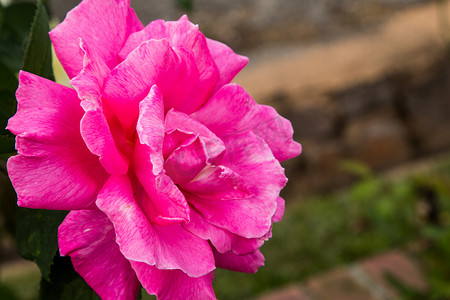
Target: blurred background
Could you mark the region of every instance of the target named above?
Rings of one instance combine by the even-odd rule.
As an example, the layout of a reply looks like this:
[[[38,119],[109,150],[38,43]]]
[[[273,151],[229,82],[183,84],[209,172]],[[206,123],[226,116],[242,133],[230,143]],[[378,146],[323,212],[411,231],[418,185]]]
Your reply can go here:
[[[216,273],[214,286],[218,299],[313,300],[344,299],[450,299],[450,7],[447,0],[301,0],[177,0],[169,1],[147,0],[130,0],[143,24],[155,19],[175,20],[185,13],[209,37],[226,43],[237,52],[250,58],[249,65],[235,78],[259,103],[272,105],[294,125],[294,139],[303,144],[303,152],[299,157],[284,163],[289,181],[283,193],[287,203],[284,220],[273,227],[273,238],[263,246],[262,251],[266,258],[266,265],[255,274],[240,274],[219,269]],[[20,259],[14,246],[14,194],[6,177],[1,173],[0,194],[0,291],[10,299],[37,299],[39,272],[35,266]],[[67,12],[79,2],[71,0],[47,0],[50,15],[55,23],[62,20]]]

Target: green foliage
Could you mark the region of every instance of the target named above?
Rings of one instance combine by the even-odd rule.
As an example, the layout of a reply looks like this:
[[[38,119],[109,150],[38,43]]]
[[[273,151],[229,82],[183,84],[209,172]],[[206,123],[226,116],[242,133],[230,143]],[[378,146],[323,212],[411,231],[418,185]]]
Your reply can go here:
[[[4,128],[6,127],[8,119],[15,113],[16,105],[15,95],[14,92],[18,85],[18,83],[15,74],[10,70],[0,63],[0,154],[6,154],[15,152],[14,145],[14,139],[12,134]]]
[[[18,207],[16,211],[16,238],[18,251],[23,257],[36,262],[41,270],[43,279],[49,281],[50,279],[49,274],[53,259],[58,250],[57,239],[57,229],[68,212],[60,211],[37,210],[22,208]],[[48,34],[49,29],[48,20],[48,16],[41,1],[38,1],[29,37],[29,42],[25,52],[25,56],[22,68],[37,75],[51,79],[53,78],[51,63],[51,46]],[[25,25],[18,26],[21,30],[25,30]],[[16,33],[21,32],[18,28]]]
[[[192,11],[193,7],[193,0],[176,0],[177,4],[183,9],[187,11]]]
[[[100,299],[96,293],[91,289],[83,279],[73,268],[71,261],[69,257],[61,257],[56,254],[53,266],[52,265],[49,280],[42,278],[40,286],[39,299],[46,300],[57,300],[61,299],[70,300],[98,300]]]
[[[63,211],[37,210],[17,207],[15,214],[16,214],[16,241],[18,250],[21,256],[25,258],[36,262],[40,269],[44,278],[50,281],[49,277],[50,269],[53,259],[58,249],[57,238],[57,230],[67,213],[68,212]]]
[[[48,79],[53,80],[52,62],[51,43],[49,35],[49,19],[42,1],[38,1],[37,8],[30,34],[30,39],[26,49],[23,65],[22,69],[31,73],[36,74]]]
[[[35,15],[36,6],[34,3],[26,2],[21,2],[12,4],[5,8],[1,6],[0,11],[0,62],[2,65],[1,69],[5,67],[13,72],[17,72],[21,69],[25,51],[25,47],[28,43],[29,34],[34,15]]]

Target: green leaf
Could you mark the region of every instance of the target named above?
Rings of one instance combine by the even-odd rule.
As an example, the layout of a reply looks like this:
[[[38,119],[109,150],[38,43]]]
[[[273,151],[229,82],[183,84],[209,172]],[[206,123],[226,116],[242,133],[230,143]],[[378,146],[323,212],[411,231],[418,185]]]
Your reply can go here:
[[[187,11],[192,11],[193,7],[193,1],[191,0],[177,0],[178,5],[183,9]]]
[[[41,270],[44,279],[49,280],[49,274],[54,256],[58,249],[57,238],[57,229],[68,212],[62,211],[36,210],[18,207],[16,211],[16,237],[18,252],[25,258],[36,262]],[[40,0],[39,0],[31,29],[29,40],[25,53],[23,68],[24,70],[49,79],[53,78],[51,63],[51,45],[48,33],[49,29],[48,18],[45,8]]]
[[[53,258],[58,249],[57,234],[58,227],[64,219],[67,214],[67,211],[56,211],[32,209],[17,207],[16,212],[16,241],[19,254],[25,258],[36,262],[40,269],[44,278],[49,280],[49,273]]]
[[[71,262],[70,257],[61,257],[57,254],[54,258],[54,262],[51,268],[51,273],[48,279],[43,278],[41,279],[39,299],[46,300],[57,300],[61,299],[70,300],[98,300],[100,299],[96,293],[92,290],[78,273],[74,269]]]
[[[0,135],[0,154],[11,154],[15,152],[15,141],[13,137],[5,135]]]
[[[17,89],[18,83],[17,79],[14,73],[5,66],[0,63],[0,153],[14,152],[14,141],[10,142],[13,137],[9,132],[4,129],[6,127],[8,119],[14,114],[16,109],[15,90]],[[7,139],[8,136],[11,139]]]
[[[30,29],[32,24],[36,9],[36,5],[34,3],[26,2],[22,2],[18,3],[15,3],[5,8],[0,8],[0,62],[11,70],[17,72],[21,69],[26,46],[28,42]]]
[[[25,55],[22,69],[29,72],[51,80],[53,80],[52,62],[51,43],[48,32],[49,32],[49,20],[44,6],[41,0],[38,0],[36,14],[32,26],[30,34],[30,39],[25,52]]]

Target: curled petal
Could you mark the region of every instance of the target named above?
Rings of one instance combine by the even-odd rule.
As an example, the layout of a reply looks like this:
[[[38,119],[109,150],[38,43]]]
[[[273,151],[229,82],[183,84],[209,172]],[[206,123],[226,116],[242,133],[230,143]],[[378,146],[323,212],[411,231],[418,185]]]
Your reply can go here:
[[[191,208],[190,213],[190,223],[183,223],[183,227],[205,240],[209,240],[217,251],[224,253],[229,251],[241,255],[253,253],[262,246],[264,242],[264,238],[258,238],[248,239],[230,232],[229,231],[211,224],[204,219],[194,208]]]
[[[193,89],[192,82],[198,80],[198,71],[191,52],[183,48],[171,48],[169,44],[166,40],[149,40],[141,44],[132,52],[127,57],[124,61],[111,71],[110,75],[105,79],[103,93],[103,101],[109,105],[115,112],[123,125],[127,129],[132,128],[135,124],[138,114],[139,103],[149,92],[151,87],[156,84],[162,93],[164,100],[165,112],[172,108],[178,108],[182,106],[187,94]]]
[[[217,82],[215,87],[214,92],[217,92],[220,88],[226,84],[230,83],[233,78],[246,66],[248,62],[248,58],[234,53],[232,49],[220,42],[207,38],[206,41],[211,55],[215,63],[218,68],[220,76]]]
[[[190,181],[182,184],[182,188],[187,191],[194,194],[199,197],[208,199],[221,200],[246,199],[251,197],[252,195],[246,182],[242,177],[229,168],[224,166],[206,166],[197,176]]]
[[[7,128],[16,135],[16,147],[19,155],[10,158],[7,165],[9,176],[18,195],[18,205],[24,207],[63,210],[80,209],[87,208],[92,205],[98,192],[106,179],[106,175],[96,156],[92,155],[87,148],[80,135],[79,124],[83,111],[79,104],[79,100],[74,90],[29,73],[21,71],[19,75],[20,84],[16,94],[18,102],[18,112],[9,120]],[[52,174],[44,177],[43,174]]]
[[[248,254],[242,255],[237,255],[231,251],[224,253],[220,253],[214,250],[214,257],[216,262],[216,266],[222,268],[240,272],[249,273],[256,273],[259,268],[264,265],[264,257],[258,249],[256,252]]]
[[[80,53],[79,42],[79,37],[89,45],[97,57],[106,63],[108,67],[112,68],[119,63],[119,59],[118,54],[123,44],[131,33],[142,29],[142,25],[133,11],[129,6],[129,0],[85,0],[68,13],[64,21],[49,33],[57,55],[69,77],[73,78],[82,70],[84,53]]]
[[[187,94],[184,102],[180,103],[177,109],[187,113],[191,113],[203,105],[211,94],[215,86],[219,76],[218,70],[210,54],[205,37],[199,30],[198,26],[191,23],[185,15],[178,21],[172,21],[166,22],[162,20],[157,20],[150,23],[142,30],[133,34],[129,37],[119,55],[124,59],[136,48],[145,41],[154,39],[155,40],[166,39],[171,47],[187,49],[192,52],[199,74],[198,79],[191,82],[194,88]]]
[[[225,201],[214,199],[205,199],[191,194],[187,195],[189,203],[195,207],[209,223],[225,229],[231,232],[246,238],[257,238],[262,237],[270,230],[272,223],[272,218],[276,211],[278,194],[287,181],[282,168],[264,141],[252,133],[247,131],[247,133],[233,136],[224,140],[227,150],[225,155],[222,160],[222,164],[246,179],[252,197],[243,199],[238,199]]]
[[[145,190],[145,194],[148,199],[143,199],[140,203],[146,214],[154,224],[165,225],[179,223],[184,221],[189,222],[189,208],[184,196],[170,177],[166,175],[164,171],[156,175],[152,171],[154,168],[150,160],[153,155],[150,148],[146,145],[141,144],[137,141],[134,154],[134,171],[140,183]]]
[[[134,271],[131,266],[129,261],[120,252],[119,247],[115,240],[115,235],[113,226],[105,214],[98,210],[82,210],[70,212],[60,226],[58,232],[58,238],[61,256],[69,255],[76,270],[102,299],[119,300],[135,300],[139,291],[140,285]]]
[[[161,93],[156,85],[154,85],[147,96],[141,102],[139,106],[139,117],[137,123],[136,129],[141,144],[148,146],[150,154],[150,160],[153,167],[152,171],[155,176],[162,172],[164,161],[162,150],[163,149],[164,133],[164,110],[162,94]]]
[[[207,127],[184,113],[173,110],[170,110],[166,115],[165,124],[166,128],[166,132],[175,130],[182,131],[186,133],[192,133],[197,134],[200,136],[205,149],[208,156],[208,159],[211,163],[216,158],[220,157],[223,152],[224,152],[225,148],[223,141],[219,138],[210,130]]]
[[[282,117],[271,107],[257,104],[243,88],[235,84],[228,84],[222,88],[201,108],[190,116],[195,119],[204,124],[217,135],[222,138],[251,131],[264,140],[270,148],[276,159],[282,161],[299,155],[301,151],[301,146],[292,140],[293,130],[290,122]]]
[[[126,174],[128,171],[128,167],[129,163],[127,158],[119,152],[115,142],[108,123],[101,107],[89,100],[85,100],[81,102],[81,104],[85,111],[85,113],[80,124],[81,130],[81,134],[87,146],[91,152],[99,157],[100,162],[108,173],[118,175]]]
[[[134,199],[132,186],[127,176],[111,176],[99,194],[96,203],[99,208],[107,215],[114,225],[118,244],[122,253],[128,260],[145,263],[162,270],[173,270],[178,269],[193,277],[199,277],[207,274],[215,269],[212,251],[208,243],[190,233],[178,224],[163,226],[154,225],[150,223]]]
[[[164,168],[170,178],[177,184],[182,185],[196,177],[203,168],[205,168],[208,159],[205,148],[199,137],[192,140],[190,139],[185,143],[181,144],[178,148],[174,150],[166,160]]]
[[[179,270],[161,270],[141,262],[136,262],[132,261],[131,263],[140,281],[149,294],[156,295],[159,300],[172,300],[176,299],[197,300],[197,299],[208,300],[216,299],[212,286],[213,272],[197,278],[190,277],[186,274]]]
[[[285,208],[285,201],[283,198],[279,197],[277,199],[277,208],[275,213],[272,218],[272,221],[275,222],[280,222],[284,214]]]

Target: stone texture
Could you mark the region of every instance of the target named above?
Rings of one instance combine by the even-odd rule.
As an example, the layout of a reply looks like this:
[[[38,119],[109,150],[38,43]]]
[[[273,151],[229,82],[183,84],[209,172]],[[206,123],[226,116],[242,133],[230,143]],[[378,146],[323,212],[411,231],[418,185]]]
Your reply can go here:
[[[257,299],[262,300],[315,300],[308,297],[303,289],[299,286],[294,285],[275,291],[271,292]]]
[[[350,156],[367,164],[373,168],[380,168],[389,166],[407,160],[411,154],[411,150],[408,143],[408,138],[406,130],[399,120],[388,116],[383,116],[376,118],[364,118],[352,121],[345,130],[344,135],[346,142],[349,146],[351,152]]]
[[[194,10],[188,14],[192,20],[201,25],[201,29],[210,36],[225,42],[236,48],[247,48],[269,43],[274,43],[298,41],[344,32],[365,24],[371,24],[383,18],[394,10],[409,5],[422,2],[427,2],[427,0],[362,0],[358,1],[324,0],[318,1],[276,0],[193,0]],[[131,4],[145,24],[155,19],[177,19],[185,12],[178,7],[175,0],[131,0]],[[50,4],[53,11],[61,20],[67,11],[76,5],[81,0],[51,0]]]
[[[395,110],[394,101],[396,90],[395,84],[390,80],[383,80],[381,81],[358,85],[349,89],[338,92],[332,98],[335,103],[337,112],[342,118],[350,118],[361,117],[361,115],[365,115],[377,113],[377,114],[389,112],[393,112]]]
[[[385,13],[388,8],[429,1],[401,0],[364,0],[360,1],[342,0],[306,1],[288,0],[284,1],[268,0],[194,0],[197,9],[188,15],[201,26],[206,34],[226,42],[237,49],[258,44],[256,40],[265,40],[264,48],[249,51],[250,63],[235,80],[243,86],[256,101],[272,105],[284,116],[292,121],[295,139],[303,144],[303,155],[284,164],[290,179],[287,188],[296,192],[321,190],[348,182],[348,178],[338,168],[341,159],[357,159],[376,169],[385,169],[409,159],[413,159],[450,148],[450,106],[450,65],[445,61],[446,51],[436,17],[436,6],[432,4],[422,4],[394,14]],[[366,27],[347,36],[314,44],[300,44],[267,46],[270,41],[288,40],[291,44],[304,34],[325,36],[329,27],[344,28],[357,28],[361,18],[368,18],[383,15],[383,22],[375,27]],[[146,22],[154,18],[176,19],[182,13],[173,1],[141,0],[131,0],[138,13]],[[52,0],[51,4],[55,12],[61,16],[66,8],[72,7],[77,1]]]
[[[392,298],[396,298],[398,296],[395,290],[389,283],[386,277],[387,275],[391,275],[405,284],[419,291],[425,291],[427,288],[426,280],[417,266],[405,253],[398,250],[394,250],[384,254],[367,260],[361,263],[364,270],[380,285],[384,287]]]
[[[408,122],[417,140],[417,142],[422,151],[429,153],[434,151],[446,149],[450,146],[450,109],[450,62],[444,61],[441,67],[433,74],[426,76],[422,76],[422,81],[411,89],[406,92],[407,101],[405,105],[409,115]]]
[[[357,283],[352,277],[346,268],[340,268],[324,275],[311,279],[307,285],[308,291],[315,299],[326,300],[379,300],[374,298],[373,298],[371,294]]]
[[[257,300],[369,300],[397,300],[400,296],[384,277],[386,274],[390,274],[405,284],[419,291],[424,291],[428,288],[426,281],[418,267],[404,251],[398,250],[391,250],[389,252],[356,262],[352,266],[344,267],[339,267],[323,274],[320,274],[307,280],[306,285],[294,285],[266,294]]]

